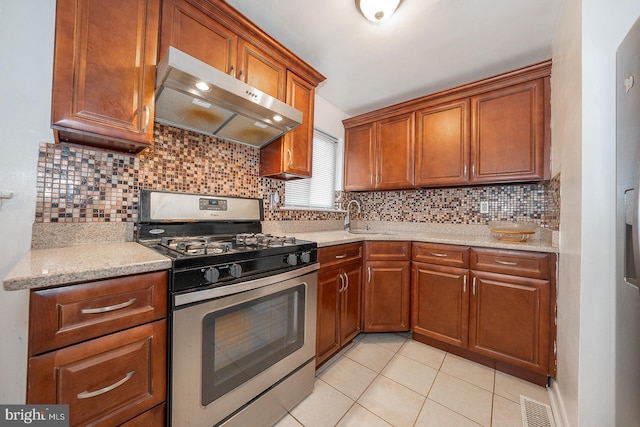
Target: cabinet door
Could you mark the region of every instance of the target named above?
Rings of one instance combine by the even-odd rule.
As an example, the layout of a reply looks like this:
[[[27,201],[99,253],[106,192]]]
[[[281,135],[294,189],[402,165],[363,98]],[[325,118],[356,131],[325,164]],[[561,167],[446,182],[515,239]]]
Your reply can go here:
[[[375,154],[376,158],[375,189],[400,189],[413,187],[414,173],[414,149],[415,117],[414,113],[410,113],[378,121],[376,133],[376,149]]]
[[[411,317],[411,329],[415,333],[430,337],[446,343],[465,348],[468,342],[469,291],[468,282],[468,270],[459,268],[433,265],[414,262],[412,266]]]
[[[321,269],[318,274],[317,301],[316,364],[319,365],[334,354],[340,350],[340,325],[341,305],[339,289],[344,285],[339,267],[333,269]]]
[[[469,99],[431,107],[416,112],[416,153],[415,186],[430,186],[459,185],[468,183],[468,173],[470,136],[469,131],[470,114]]]
[[[115,0],[107,2],[95,0],[59,0],[57,4],[53,80],[52,109],[52,126],[57,132],[57,141],[70,142],[128,151],[140,151],[151,144],[153,130],[155,74],[159,16],[159,0]]]
[[[315,87],[291,72],[287,72],[287,103],[299,110],[303,112],[303,119],[302,124],[290,132],[284,135],[285,152],[288,157],[286,165],[286,172],[292,174],[302,177],[312,177],[313,128]]]
[[[361,291],[362,285],[362,266],[361,262],[345,265],[342,270],[346,283],[342,291],[341,303],[342,305],[342,313],[340,326],[341,330],[341,346],[352,340],[361,330],[362,300],[362,295]]]
[[[71,425],[118,425],[165,401],[166,395],[166,320],[161,320],[47,353],[29,359],[27,404],[69,404]]]
[[[471,152],[472,169],[471,182],[475,183],[490,182],[503,182],[548,179],[548,168],[545,168],[545,152],[547,151],[548,137],[545,127],[545,99],[544,78],[531,81],[472,97],[472,111]]]
[[[499,274],[473,271],[473,276],[470,315],[469,350],[545,375],[549,374],[549,313],[550,283],[546,280],[524,278]]]
[[[374,189],[374,173],[375,123],[370,123],[352,128],[345,129],[344,182],[344,191],[350,191],[370,190]]]
[[[164,0],[162,14],[162,26],[159,55],[165,55],[170,45],[224,72],[236,76],[236,68],[238,36],[215,20],[212,13],[206,10],[206,3],[196,0]]]
[[[260,175],[275,178],[290,179],[306,177],[312,177],[313,129],[315,87],[291,72],[287,71],[287,103],[304,113],[302,124],[275,141],[260,149]]]
[[[285,102],[285,94],[284,90],[286,74],[286,67],[277,59],[266,50],[258,47],[241,38],[238,41],[238,65],[239,69],[237,77],[251,86],[258,89],[267,94]]]
[[[368,261],[366,264],[364,288],[364,332],[382,332],[409,331],[410,280],[410,263],[406,261]]]

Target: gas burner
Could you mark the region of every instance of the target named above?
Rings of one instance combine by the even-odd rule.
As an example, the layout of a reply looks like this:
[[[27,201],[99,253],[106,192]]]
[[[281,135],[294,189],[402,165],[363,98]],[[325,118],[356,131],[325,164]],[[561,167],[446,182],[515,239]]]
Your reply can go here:
[[[168,238],[162,238],[160,245],[184,255],[209,255],[226,253],[232,250],[232,242],[218,241],[212,236],[203,236],[201,237],[190,237]]]
[[[286,237],[274,236],[270,234],[258,233],[241,233],[236,235],[236,244],[246,246],[278,247],[281,247],[287,245],[292,245],[296,243],[295,237]]]

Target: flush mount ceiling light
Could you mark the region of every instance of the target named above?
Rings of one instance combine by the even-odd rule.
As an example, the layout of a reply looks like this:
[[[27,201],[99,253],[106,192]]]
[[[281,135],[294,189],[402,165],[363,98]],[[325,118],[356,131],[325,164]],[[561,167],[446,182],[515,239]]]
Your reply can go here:
[[[401,1],[402,0],[355,0],[356,6],[366,19],[376,23],[384,21],[391,17],[398,7]]]

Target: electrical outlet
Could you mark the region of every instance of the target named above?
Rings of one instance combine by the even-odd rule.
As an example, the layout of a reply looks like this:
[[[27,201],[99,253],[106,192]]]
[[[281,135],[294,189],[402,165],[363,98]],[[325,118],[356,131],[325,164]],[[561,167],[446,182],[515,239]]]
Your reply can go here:
[[[480,204],[480,212],[481,214],[485,214],[489,212],[489,208],[488,201],[481,201]]]

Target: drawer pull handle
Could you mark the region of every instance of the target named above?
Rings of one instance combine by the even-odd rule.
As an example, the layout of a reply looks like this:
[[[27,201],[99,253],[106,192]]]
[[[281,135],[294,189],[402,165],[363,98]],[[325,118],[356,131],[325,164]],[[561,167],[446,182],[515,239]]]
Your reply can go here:
[[[347,254],[346,253],[341,255],[336,255],[335,258],[338,259],[343,259],[347,257]]]
[[[137,300],[137,298],[133,298],[128,301],[118,304],[110,306],[95,308],[86,308],[81,310],[81,314],[95,314],[108,312],[117,310],[125,308],[130,306],[134,304]]]
[[[133,377],[135,371],[130,371],[132,372],[127,373],[125,377],[117,382],[113,384],[98,390],[91,392],[85,391],[77,394],[77,399],[84,399],[93,397],[101,395],[113,390],[117,388],[125,383]]]
[[[430,252],[431,255],[437,257],[447,257],[448,255],[449,254],[442,253],[438,253]]]
[[[516,262],[512,262],[497,260],[495,260],[495,263],[503,265],[512,266],[516,266],[519,264]]]

